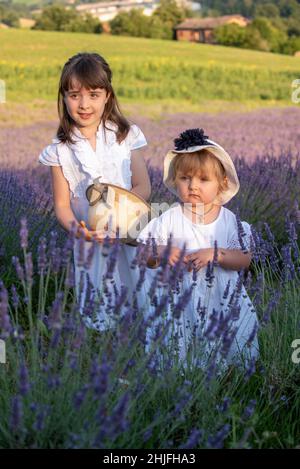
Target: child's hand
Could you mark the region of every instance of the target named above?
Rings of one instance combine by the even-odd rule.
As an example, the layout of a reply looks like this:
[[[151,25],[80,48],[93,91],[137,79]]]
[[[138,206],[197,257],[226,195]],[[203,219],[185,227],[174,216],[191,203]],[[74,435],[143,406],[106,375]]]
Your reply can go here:
[[[205,249],[200,249],[200,250],[185,256],[184,258],[184,262],[188,264],[189,263],[190,265],[188,269],[188,271],[192,271],[194,269],[198,272],[201,268],[206,267],[209,261],[212,262],[214,257],[214,248],[207,248]]]
[[[104,240],[107,236],[108,234],[107,229],[108,231],[108,226],[105,226],[103,230],[88,230],[84,221],[80,221],[77,238],[78,237],[80,237],[80,232],[83,233],[86,241],[90,241],[94,240],[100,244],[103,244]],[[112,236],[109,240],[109,241],[111,245],[114,241],[116,237],[116,231],[112,230],[108,233]]]
[[[177,247],[171,247],[170,255],[169,256],[168,260],[168,264],[172,266],[172,267],[178,262],[180,257],[181,249]]]
[[[100,244],[104,244],[103,243],[106,237],[109,236],[109,243],[111,244],[115,243],[114,242],[117,238],[117,228],[108,230],[108,223],[106,223],[102,230],[90,231],[94,240]]]
[[[92,236],[91,232],[87,229],[85,222],[82,220],[81,220],[78,227],[76,235],[76,238],[80,238],[83,235],[86,241],[92,241]]]

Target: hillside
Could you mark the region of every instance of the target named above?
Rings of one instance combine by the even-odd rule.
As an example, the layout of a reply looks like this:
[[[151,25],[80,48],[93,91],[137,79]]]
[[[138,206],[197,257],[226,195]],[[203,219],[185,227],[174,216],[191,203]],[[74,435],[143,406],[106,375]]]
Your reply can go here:
[[[190,43],[98,35],[9,29],[0,31],[0,78],[6,82],[7,101],[18,103],[29,102],[36,99],[54,101],[56,97],[58,79],[62,65],[70,56],[80,51],[96,51],[107,58],[114,73],[114,83],[118,96],[126,102],[155,102],[163,100],[188,103],[196,106],[203,102],[227,102],[233,104],[250,103],[252,107],[271,104],[276,105],[291,105],[291,82],[300,77],[300,58],[233,48]]]

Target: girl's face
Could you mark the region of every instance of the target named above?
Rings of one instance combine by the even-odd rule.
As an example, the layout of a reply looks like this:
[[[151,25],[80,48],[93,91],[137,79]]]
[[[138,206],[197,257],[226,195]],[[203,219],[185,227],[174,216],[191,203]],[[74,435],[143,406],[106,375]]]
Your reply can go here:
[[[191,204],[194,206],[200,203],[206,205],[210,204],[214,202],[219,192],[219,182],[216,176],[212,171],[208,174],[205,175],[200,173],[189,174],[185,174],[181,171],[179,169],[176,175],[175,181],[177,192],[182,202]]]
[[[69,114],[78,127],[85,128],[97,128],[102,118],[105,106],[109,98],[109,95],[104,88],[88,89],[81,87],[80,83],[73,79],[72,88],[65,92],[64,100]]]

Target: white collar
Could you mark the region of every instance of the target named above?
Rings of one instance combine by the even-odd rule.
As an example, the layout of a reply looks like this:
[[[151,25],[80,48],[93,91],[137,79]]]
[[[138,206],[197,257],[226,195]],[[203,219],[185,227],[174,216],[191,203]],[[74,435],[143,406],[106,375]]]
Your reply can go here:
[[[110,121],[106,121],[105,128],[104,127],[102,120],[98,126],[96,133],[96,138],[98,139],[102,139],[105,144],[109,146],[115,143],[116,141],[116,135],[117,125],[113,123]],[[72,129],[72,135],[76,137],[75,138],[74,140],[77,144],[77,142],[84,141],[88,139],[88,137],[84,136],[76,126]]]

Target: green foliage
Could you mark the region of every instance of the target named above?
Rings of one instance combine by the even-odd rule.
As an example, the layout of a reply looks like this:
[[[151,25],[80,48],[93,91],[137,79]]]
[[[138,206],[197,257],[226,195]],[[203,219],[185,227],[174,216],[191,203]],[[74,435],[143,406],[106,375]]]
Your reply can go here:
[[[158,8],[154,11],[153,16],[158,18],[166,25],[171,29],[181,22],[185,17],[185,12],[179,8],[175,0],[161,0]]]
[[[257,17],[248,25],[244,28],[234,24],[224,25],[216,29],[214,33],[217,43],[222,45],[246,48],[251,49],[281,53],[291,53],[295,46],[291,44],[291,46],[288,45],[289,39],[287,33],[283,30],[276,27],[277,21],[273,22],[263,17]]]
[[[20,25],[19,20],[19,16],[14,10],[7,6],[0,3],[0,22],[7,25],[8,26],[18,28]]]
[[[218,27],[214,32],[214,37],[218,44],[235,47],[242,47],[245,43],[246,29],[236,24],[228,24]]]
[[[262,16],[268,18],[272,18],[280,16],[280,11],[278,7],[273,3],[261,3],[263,4],[258,3],[255,8],[255,16]]]
[[[263,0],[203,0],[201,3],[205,14],[210,14],[213,9],[217,15],[236,14],[241,14],[248,17],[253,17],[257,15],[262,15],[267,17],[276,16],[277,12],[283,17],[299,17],[300,13],[300,2],[295,0],[272,0],[274,1],[267,0],[261,1]]]
[[[152,16],[145,16],[140,9],[133,9],[128,12],[121,12],[110,22],[111,32],[115,35],[121,35],[137,37],[168,39],[173,39],[173,28],[185,18],[185,11],[179,8],[174,0],[162,0],[159,6]]]
[[[90,33],[102,33],[102,27],[100,22],[90,14],[81,15],[72,9],[67,9],[61,5],[56,4],[44,8],[41,15],[37,20],[33,28],[34,29],[53,31],[83,32]]]

